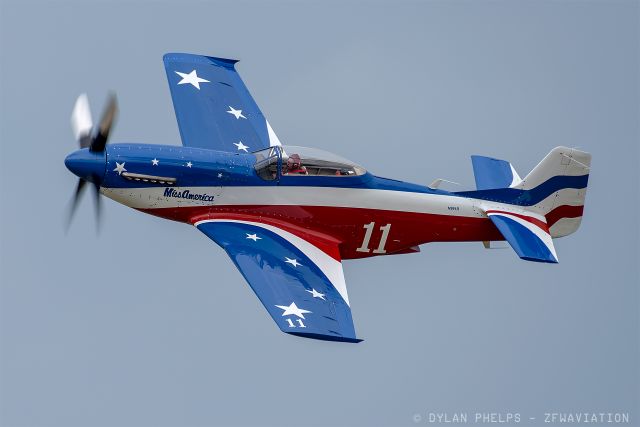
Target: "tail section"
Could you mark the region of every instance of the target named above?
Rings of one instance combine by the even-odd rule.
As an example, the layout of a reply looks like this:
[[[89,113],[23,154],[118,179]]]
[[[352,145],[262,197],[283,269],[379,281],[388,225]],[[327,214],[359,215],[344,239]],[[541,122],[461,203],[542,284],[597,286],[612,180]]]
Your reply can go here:
[[[493,223],[520,258],[531,261],[551,263],[557,263],[558,259],[552,239],[568,235],[576,231],[579,227],[582,218],[591,160],[589,153],[566,147],[556,147],[522,180],[511,164],[505,161],[481,156],[472,156],[476,184],[478,189],[474,191],[460,192],[455,194],[482,200],[478,206]]]
[[[514,188],[530,193],[537,193],[536,201],[528,209],[545,216],[550,235],[555,238],[573,234],[579,227],[583,213],[591,160],[591,154],[579,150],[565,147],[556,147],[518,184]]]
[[[508,161],[479,156],[472,156],[475,177],[478,190],[456,193],[469,197],[521,207],[530,213],[543,216],[548,227],[550,236],[554,238],[566,236],[576,231],[579,227],[583,213],[591,160],[589,153],[566,147],[555,147],[524,179],[520,179],[512,165]]]

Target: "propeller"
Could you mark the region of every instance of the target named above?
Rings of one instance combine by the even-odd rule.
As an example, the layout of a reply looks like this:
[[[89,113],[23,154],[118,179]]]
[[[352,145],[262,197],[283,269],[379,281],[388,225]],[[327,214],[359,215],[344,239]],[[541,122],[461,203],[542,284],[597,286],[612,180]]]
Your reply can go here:
[[[106,105],[98,126],[94,129],[88,98],[86,94],[81,94],[76,101],[74,108],[71,115],[71,125],[74,136],[78,142],[80,149],[88,148],[94,162],[96,156],[104,155],[106,145],[118,112],[117,99],[115,93],[111,93],[108,98]],[[102,177],[95,173],[91,173],[86,176],[79,177],[75,192],[72,199],[67,219],[66,228],[68,230],[80,200],[82,194],[88,183],[92,184],[96,208],[96,222],[98,229],[100,225],[101,211],[100,195],[99,191],[100,187],[100,182]]]

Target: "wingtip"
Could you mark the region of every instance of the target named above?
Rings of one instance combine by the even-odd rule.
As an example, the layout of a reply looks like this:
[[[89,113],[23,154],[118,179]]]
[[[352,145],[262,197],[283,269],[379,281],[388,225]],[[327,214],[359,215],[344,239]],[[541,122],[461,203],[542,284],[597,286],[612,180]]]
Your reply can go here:
[[[234,66],[239,60],[229,58],[225,58],[202,55],[195,54],[174,52],[170,52],[163,55],[163,63],[178,62],[201,63],[213,63],[216,65],[233,68]]]
[[[539,258],[524,256],[520,256],[521,259],[526,261],[530,261],[534,262],[552,264],[557,264],[559,263],[558,259],[554,257],[544,258]]]
[[[314,333],[292,332],[285,332],[287,334],[305,338],[315,339],[317,340],[339,342],[358,343],[364,341],[361,339],[328,335]]]

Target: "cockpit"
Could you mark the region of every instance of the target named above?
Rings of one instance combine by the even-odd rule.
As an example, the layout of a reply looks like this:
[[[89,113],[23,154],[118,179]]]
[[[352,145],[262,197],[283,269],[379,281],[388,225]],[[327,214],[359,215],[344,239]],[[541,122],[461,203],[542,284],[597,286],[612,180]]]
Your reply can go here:
[[[281,177],[298,176],[347,177],[364,175],[367,171],[360,166],[350,161],[328,152],[313,148],[293,146],[275,146],[252,153],[256,156],[255,170],[262,179],[273,180]]]

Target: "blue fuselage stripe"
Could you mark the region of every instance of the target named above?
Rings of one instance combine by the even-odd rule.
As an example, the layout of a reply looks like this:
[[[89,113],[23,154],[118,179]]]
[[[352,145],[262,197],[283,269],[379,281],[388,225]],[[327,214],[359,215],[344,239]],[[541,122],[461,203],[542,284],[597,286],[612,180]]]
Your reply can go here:
[[[464,197],[470,197],[485,200],[524,206],[530,206],[538,203],[557,191],[568,188],[577,189],[587,188],[589,174],[579,176],[555,176],[536,187],[529,190],[525,190],[509,188],[458,192],[452,194]]]

